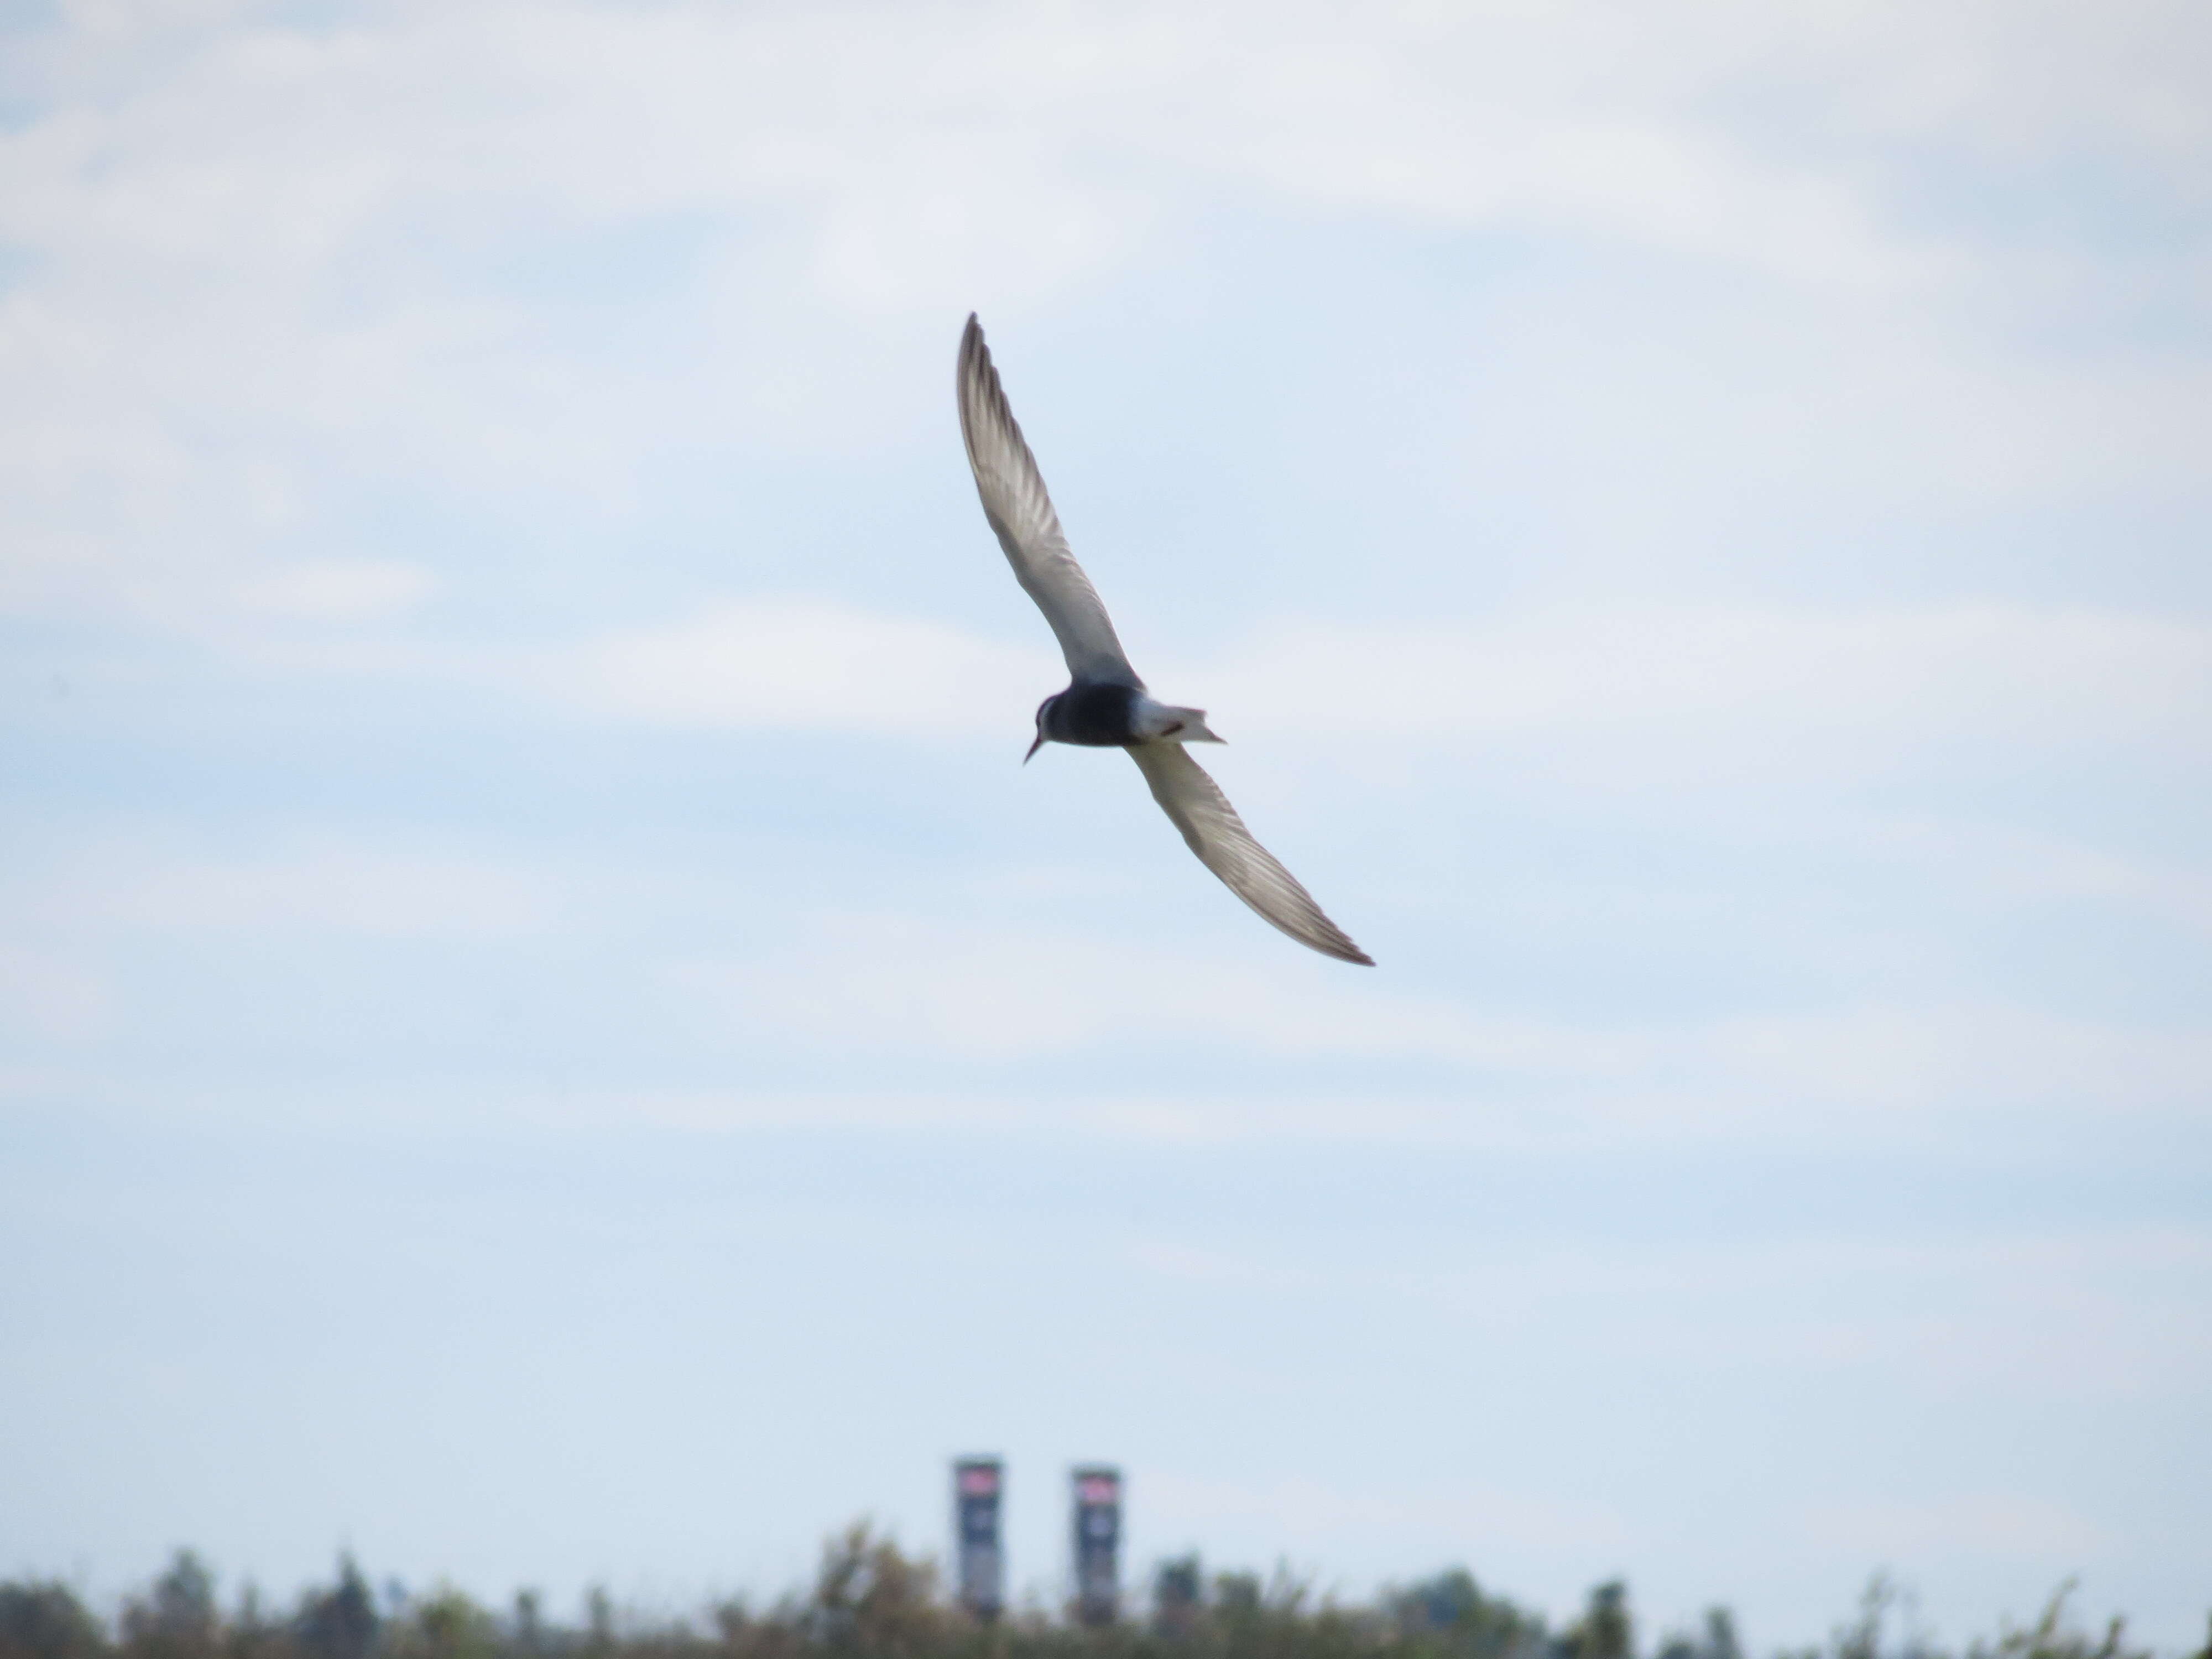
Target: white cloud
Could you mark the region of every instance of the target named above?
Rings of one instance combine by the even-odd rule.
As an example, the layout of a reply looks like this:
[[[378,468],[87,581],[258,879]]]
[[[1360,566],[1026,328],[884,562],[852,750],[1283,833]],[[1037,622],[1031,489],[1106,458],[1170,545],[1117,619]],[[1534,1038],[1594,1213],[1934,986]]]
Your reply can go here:
[[[2002,904],[2027,900],[2087,900],[2124,907],[2198,933],[2212,933],[2212,872],[2160,860],[2124,857],[2058,836],[2005,825],[1950,823],[1923,817],[1886,815],[1851,824],[1847,832],[1864,843],[1924,860],[1960,888],[1991,894]]]
[[[2179,66],[2203,25],[2187,8],[1976,7],[1779,9],[1722,4],[1340,8],[1220,3],[1208,7],[827,6],[362,6],[306,27],[241,6],[71,7],[33,36],[39,106],[0,140],[0,238],[27,258],[0,297],[0,383],[35,390],[0,408],[0,468],[13,560],[0,603],[167,616],[256,580],[262,543],[323,521],[337,483],[445,488],[618,511],[673,431],[712,431],[768,449],[872,441],[910,419],[908,333],[863,319],[1024,306],[1157,252],[1220,203],[1606,241],[1772,274],[1809,289],[1887,293],[1861,333],[1936,391],[1941,441],[1890,447],[1954,459],[1994,422],[2014,494],[2062,463],[2101,476],[2155,453],[2186,471],[2203,378],[2172,362],[2148,379],[2104,366],[2034,386],[1916,323],[1927,293],[2017,296],[2024,252],[1963,219],[1934,228],[1920,198],[1928,152],[2155,161],[2167,205],[2186,210],[2212,138]],[[2091,237],[2060,286],[2136,292],[2154,265],[2185,296],[2202,281],[2187,250],[2104,263]],[[627,233],[680,222],[696,232],[695,259],[623,252]],[[611,307],[578,300],[632,260],[651,270],[650,298]]]
[[[1596,1346],[1622,1360],[1706,1365],[1723,1360],[1778,1374],[1856,1376],[1917,1399],[2138,1400],[2190,1396],[2212,1377],[2212,1335],[2193,1315],[2212,1279],[2212,1239],[2200,1231],[2128,1229],[2060,1235],[1936,1237],[1766,1236],[1754,1250],[1733,1243],[1455,1241],[1448,1261],[1330,1253],[1259,1255],[1175,1239],[1143,1238],[1127,1251],[1133,1264],[1158,1276],[1300,1301],[1357,1297],[1409,1304],[1447,1318],[1479,1316],[1501,1342],[1545,1331],[1559,1307],[1583,1309]]]
[[[1167,666],[1156,678],[1167,693],[1210,707],[1229,731],[1373,744],[1541,740],[1544,767],[1553,777],[1637,787],[1657,772],[1678,787],[1808,774],[1844,782],[1963,742],[2044,754],[2135,743],[2185,761],[2212,755],[2212,626],[2185,620],[2094,611],[1981,605],[1838,614],[1729,605],[1516,611],[1463,622],[1355,625],[1285,621],[1267,627],[1213,662]],[[720,602],[694,621],[610,636],[544,674],[573,696],[614,713],[679,723],[915,734],[1003,721],[1060,678],[1048,648],[1013,648],[948,627],[813,601]]]
[[[1808,1511],[1802,1522],[1808,1541],[1826,1549],[1856,1552],[1872,1560],[1936,1553],[2041,1562],[2063,1571],[2113,1557],[2121,1544],[2112,1533],[2063,1504],[2039,1497],[2015,1495],[1972,1495],[1923,1501],[1891,1501],[1822,1505]]]
[[[1647,742],[1659,731],[1719,752],[1724,766],[1746,735],[1762,736],[1759,763],[1771,762],[1771,750],[1870,738],[1884,747],[1970,736],[2040,746],[2147,735],[2212,744],[2212,627],[2191,621],[2100,612],[1979,605],[1838,614],[1750,607],[1674,605],[1628,610],[1551,610],[1425,626],[1280,623],[1203,674],[1208,683],[1236,686],[1255,721],[1339,735],[1614,732]]]
[[[1018,1133],[1049,1139],[1070,1136],[1138,1145],[1182,1146],[1311,1143],[1506,1147],[1545,1143],[1548,1127],[1457,1098],[1212,1096],[1160,1091],[1083,1094],[1014,1092],[971,1086],[952,1093],[906,1091],[780,1092],[651,1090],[527,1103],[514,1109],[527,1120],[608,1123],[646,1122],[716,1134],[766,1129],[872,1129],[905,1133]]]
[[[1950,1108],[1984,1106],[2071,1109],[2093,1100],[2109,1109],[2185,1112],[2195,1119],[2212,1115],[2212,1034],[2120,1027],[2002,1006],[1950,1006],[1829,1010],[1809,1015],[1722,1020],[1686,1038],[1680,1053],[1696,1057],[1702,1072],[1729,1079],[1729,1091],[1746,1109],[1771,1110],[1821,1108],[1939,1116]]]
[[[113,998],[104,976],[71,957],[45,950],[0,941],[0,1018],[40,1037],[67,1042],[88,1041],[108,1035],[112,1026]]]
[[[431,574],[419,567],[386,561],[313,560],[280,568],[242,585],[237,599],[246,609],[279,617],[315,621],[349,622],[382,619],[405,611],[428,595],[437,584]]]
[[[1913,1310],[1896,1306],[1895,1285],[1965,1286],[1970,1298],[1988,1298],[1990,1286],[2003,1284],[2042,1298],[2047,1307],[2064,1302],[2085,1282],[2108,1282],[2127,1276],[2160,1278],[2182,1289],[2212,1272],[2212,1237],[2200,1229],[2118,1227],[2102,1231],[2050,1234],[1962,1233],[1905,1237],[1803,1234],[1771,1239],[1759,1251],[1746,1252],[1729,1242],[1679,1243],[1662,1251],[1601,1243],[1522,1246],[1434,1270],[1417,1267],[1398,1281],[1423,1293],[1446,1293],[1466,1303],[1528,1313],[1549,1299],[1602,1293],[1626,1297],[1781,1291],[1826,1282],[1869,1286],[1869,1299],[1917,1344],[1926,1331]],[[1796,1311],[1802,1322],[1762,1351],[1812,1357],[1798,1347],[1805,1325],[1820,1312],[1809,1300]],[[2014,1310],[1986,1305],[1978,1332],[2014,1316]],[[2212,1333],[2185,1334],[2191,1346],[2212,1356]],[[1745,1340],[1765,1344],[1765,1334],[1753,1331]]]
[[[2212,1035],[2105,1024],[1996,1006],[1831,1007],[1803,1014],[1610,1027],[1500,1016],[1470,1000],[1345,982],[1325,964],[1293,960],[1265,966],[1203,959],[1185,948],[1118,946],[1095,939],[881,915],[818,919],[806,936],[758,962],[693,961],[673,970],[713,1018],[761,1038],[848,1056],[906,1054],[989,1063],[1097,1051],[1139,1032],[1158,1050],[1188,1045],[1286,1060],[1342,1057],[1448,1066],[1465,1079],[1458,1092],[1407,1100],[1352,1094],[1253,1104],[1170,1091],[1139,1100],[1109,1098],[1067,1107],[1099,1132],[1158,1139],[1235,1140],[1260,1136],[1437,1143],[1620,1143],[1716,1137],[1749,1142],[1895,1145],[1974,1135],[1999,1120],[2014,1126],[2069,1118],[2093,1101],[2102,1112],[2203,1121],[2212,1093]]]
[[[880,915],[825,918],[793,949],[757,963],[696,963],[679,971],[719,1009],[762,1030],[843,1048],[922,1052],[997,1061],[1084,1048],[1141,1030],[1150,1042],[1226,1045],[1285,1056],[1445,1054],[1468,1060],[1516,1059],[1546,1036],[1467,1016],[1442,1000],[1335,988],[1302,960],[1265,969],[1197,958],[1183,950],[1121,947],[1091,939]]]
[[[722,603],[683,624],[621,633],[586,648],[580,666],[551,669],[548,679],[587,705],[634,717],[678,724],[796,730],[829,729],[915,735],[963,735],[984,726],[996,732],[1056,680],[1050,651],[1001,647],[939,624],[868,614],[831,604],[802,600]]]
[[[41,915],[73,924],[89,921],[133,928],[240,931],[325,930],[388,939],[489,939],[536,933],[556,914],[556,896],[538,875],[487,860],[395,854],[383,849],[325,846],[258,860],[180,860],[166,858],[140,861],[111,852],[105,860],[82,860],[39,902]]]

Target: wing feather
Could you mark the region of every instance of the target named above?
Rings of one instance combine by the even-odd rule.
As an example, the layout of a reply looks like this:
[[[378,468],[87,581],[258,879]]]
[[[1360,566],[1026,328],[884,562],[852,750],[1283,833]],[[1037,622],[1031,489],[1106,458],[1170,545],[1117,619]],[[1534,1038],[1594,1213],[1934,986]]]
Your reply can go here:
[[[1078,683],[1113,683],[1140,687],[1097,592],[1071,552],[1034,458],[1012,413],[975,316],[971,314],[963,335],[957,376],[957,400],[963,439],[984,509],[1020,584],[1039,607],[1058,639],[1071,674]]]
[[[1213,780],[1177,742],[1152,742],[1128,745],[1128,752],[1145,775],[1154,797],[1199,860],[1261,917],[1295,939],[1326,955],[1366,966],[1374,963],[1325,914],[1297,879],[1255,839]]]

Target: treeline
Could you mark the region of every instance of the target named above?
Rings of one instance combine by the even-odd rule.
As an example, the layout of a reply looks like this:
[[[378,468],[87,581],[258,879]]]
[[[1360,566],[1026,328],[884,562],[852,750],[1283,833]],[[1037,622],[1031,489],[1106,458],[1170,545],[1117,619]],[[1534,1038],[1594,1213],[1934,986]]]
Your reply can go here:
[[[68,1585],[51,1579],[0,1583],[0,1659],[1744,1659],[1729,1611],[1715,1607],[1697,1628],[1640,1641],[1624,1584],[1595,1587],[1581,1616],[1564,1628],[1484,1589],[1462,1569],[1385,1591],[1369,1604],[1341,1604],[1288,1574],[1204,1573],[1195,1556],[1161,1564],[1145,1601],[1113,1626],[1090,1627],[1036,1607],[981,1626],[945,1599],[933,1562],[910,1556],[862,1524],[829,1541],[814,1585],[762,1607],[732,1600],[679,1619],[618,1612],[602,1591],[592,1593],[580,1625],[552,1622],[532,1591],[497,1613],[449,1586],[415,1597],[392,1589],[376,1595],[350,1557],[341,1559],[335,1583],[308,1590],[289,1609],[270,1608],[250,1584],[224,1609],[213,1576],[191,1552],[181,1552],[150,1588],[126,1598],[111,1625]],[[1893,1595],[1880,1578],[1827,1644],[1773,1659],[2151,1659],[2127,1644],[2122,1620],[2087,1632],[2068,1619],[2063,1587],[2033,1626],[2003,1629],[1953,1656],[1893,1626]]]

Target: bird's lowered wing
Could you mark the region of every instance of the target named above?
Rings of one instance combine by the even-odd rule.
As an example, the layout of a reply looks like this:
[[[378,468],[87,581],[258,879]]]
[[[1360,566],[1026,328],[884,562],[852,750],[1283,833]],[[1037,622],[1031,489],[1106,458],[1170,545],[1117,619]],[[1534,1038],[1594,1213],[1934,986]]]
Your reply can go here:
[[[1303,886],[1252,836],[1212,779],[1177,742],[1151,742],[1129,744],[1127,750],[1145,775],[1153,795],[1198,858],[1255,911],[1285,933],[1321,952],[1352,963],[1372,966],[1374,962],[1330,921]]]
[[[984,510],[1021,585],[1042,611],[1060,643],[1074,680],[1140,685],[1093,586],[1072,555],[1039,471],[1006,401],[976,318],[970,314],[961,343],[956,385],[962,430]]]

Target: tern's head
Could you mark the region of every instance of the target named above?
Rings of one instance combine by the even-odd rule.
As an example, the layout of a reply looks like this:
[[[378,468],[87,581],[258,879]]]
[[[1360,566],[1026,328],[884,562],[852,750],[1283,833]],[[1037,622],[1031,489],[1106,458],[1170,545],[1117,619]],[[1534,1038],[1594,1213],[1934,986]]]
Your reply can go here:
[[[1058,700],[1060,694],[1055,693],[1044,699],[1037,708],[1035,717],[1036,732],[1035,738],[1024,757],[1024,765],[1028,763],[1048,739],[1045,732],[1047,712]]]

